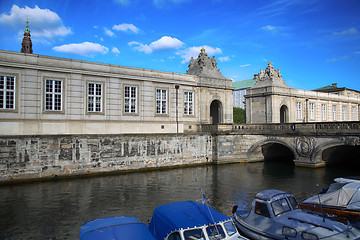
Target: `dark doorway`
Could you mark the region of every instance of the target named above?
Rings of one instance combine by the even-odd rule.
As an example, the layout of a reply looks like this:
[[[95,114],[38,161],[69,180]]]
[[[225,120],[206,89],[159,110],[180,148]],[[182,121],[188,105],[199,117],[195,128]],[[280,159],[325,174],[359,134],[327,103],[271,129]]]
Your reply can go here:
[[[288,109],[286,105],[282,105],[280,109],[280,123],[288,123],[289,121],[288,113]]]
[[[210,106],[210,120],[211,124],[218,124],[222,122],[222,117],[221,119],[222,113],[222,105],[220,101],[216,100],[213,100]]]

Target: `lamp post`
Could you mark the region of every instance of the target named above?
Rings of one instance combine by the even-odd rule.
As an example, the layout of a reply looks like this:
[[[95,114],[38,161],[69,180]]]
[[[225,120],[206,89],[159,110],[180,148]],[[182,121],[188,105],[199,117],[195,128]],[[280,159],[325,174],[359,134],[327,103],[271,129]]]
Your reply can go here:
[[[179,126],[178,117],[178,90],[180,86],[179,85],[175,85],[176,93],[176,123],[177,135],[179,131],[178,126],[179,128],[178,124]]]

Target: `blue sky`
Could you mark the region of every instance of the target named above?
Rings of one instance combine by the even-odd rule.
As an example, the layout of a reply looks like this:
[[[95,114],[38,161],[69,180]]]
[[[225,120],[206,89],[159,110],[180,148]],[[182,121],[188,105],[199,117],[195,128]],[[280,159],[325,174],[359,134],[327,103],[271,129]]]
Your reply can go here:
[[[211,58],[215,54],[221,73],[226,77],[237,81],[251,78],[261,70],[266,68],[268,61],[272,62],[274,67],[280,70],[287,84],[294,88],[309,90],[337,83],[339,87],[345,87],[360,91],[360,0],[179,0],[21,0],[0,0],[0,49],[20,52],[23,32],[28,17],[32,38],[34,53],[44,55],[98,62],[180,73],[186,73],[190,56],[196,58],[201,48],[205,47],[206,51]]]

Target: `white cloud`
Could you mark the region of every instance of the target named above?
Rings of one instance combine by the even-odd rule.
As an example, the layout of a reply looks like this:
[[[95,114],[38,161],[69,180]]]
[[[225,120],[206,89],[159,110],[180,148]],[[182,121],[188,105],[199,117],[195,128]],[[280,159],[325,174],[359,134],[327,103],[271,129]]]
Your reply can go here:
[[[113,37],[115,34],[110,30],[106,28],[104,28],[105,34],[111,37]]]
[[[117,49],[119,48],[114,47],[113,46],[112,51],[117,57],[120,53],[121,52]]]
[[[220,57],[217,59],[221,62],[227,62],[231,61],[230,57],[228,56],[224,56],[226,57]]]
[[[27,5],[25,8],[21,8],[16,5],[13,5],[9,14],[4,13],[0,15],[0,23],[6,25],[11,28],[16,29],[21,29],[21,32],[25,27],[26,19],[29,18],[29,28],[33,37],[44,37],[48,38],[61,37],[71,34],[71,30],[69,27],[65,27],[57,13],[53,12],[48,9],[40,9],[37,5],[33,8],[29,8]]]
[[[269,31],[273,31],[277,29],[277,27],[269,25],[266,26],[261,28],[263,30]]]
[[[162,38],[158,40],[151,43],[150,45],[144,44],[137,42],[134,41],[129,43],[130,46],[134,46],[135,49],[141,52],[148,54],[152,53],[153,51],[169,49],[177,49],[181,47],[184,43],[179,40],[178,39],[167,36],[163,36]]]
[[[183,60],[182,62],[183,64],[188,63],[191,57],[196,58],[199,54],[201,49],[204,48],[209,56],[211,56],[222,53],[222,50],[219,48],[214,48],[209,46],[203,45],[205,46],[201,46],[195,47],[197,46],[190,47],[183,50],[179,50],[176,55],[180,55]]]
[[[85,42],[77,44],[68,44],[55,47],[52,49],[58,52],[69,53],[71,53],[86,56],[93,56],[93,54],[98,54],[96,53],[104,54],[108,53],[109,49],[108,48],[97,43]]]
[[[335,62],[345,60],[346,60],[351,56],[341,56],[343,57],[335,58],[328,59],[325,61],[330,62]]]
[[[240,67],[247,67],[252,65],[250,64],[245,64],[243,65],[238,66]]]
[[[134,33],[138,33],[139,31],[139,30],[135,25],[131,24],[124,23],[124,24],[115,25],[111,28],[114,30],[128,32],[130,31]]]
[[[348,36],[352,35],[356,35],[360,32],[355,28],[349,28],[349,29],[339,32],[333,32],[334,35]]]

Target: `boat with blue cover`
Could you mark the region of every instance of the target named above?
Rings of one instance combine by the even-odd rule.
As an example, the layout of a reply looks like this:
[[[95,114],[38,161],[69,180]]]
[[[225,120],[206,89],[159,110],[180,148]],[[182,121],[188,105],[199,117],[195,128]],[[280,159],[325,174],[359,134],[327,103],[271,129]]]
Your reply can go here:
[[[121,216],[116,217],[110,217],[102,218],[90,221],[86,223],[81,227],[80,232],[80,240],[143,240],[155,240],[145,224],[141,222],[137,219],[133,217]]]
[[[233,223],[231,218],[215,210],[206,204],[203,204],[192,201],[183,201],[179,202],[170,203],[159,206],[155,209],[148,228],[156,240],[216,240],[225,239],[223,240],[247,239],[239,234]]]
[[[276,190],[266,190],[257,194],[254,199],[250,210],[246,209],[241,209],[236,206],[233,209],[233,220],[239,230],[246,236],[253,239],[298,239],[307,240],[330,239],[334,240],[347,239],[360,239],[360,231],[352,226],[328,219],[325,219],[317,215],[311,214],[301,210],[294,196],[285,192]]]

